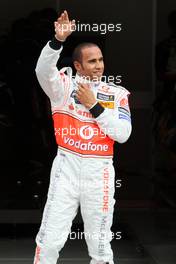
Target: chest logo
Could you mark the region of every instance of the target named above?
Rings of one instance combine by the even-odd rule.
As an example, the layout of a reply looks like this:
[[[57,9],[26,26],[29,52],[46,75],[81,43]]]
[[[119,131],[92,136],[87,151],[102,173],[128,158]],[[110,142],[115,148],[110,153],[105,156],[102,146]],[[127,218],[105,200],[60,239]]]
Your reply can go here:
[[[100,101],[98,102],[105,108],[114,109],[114,102]]]
[[[90,112],[86,111],[83,110],[78,108],[78,107],[73,105],[73,103],[72,103],[68,106],[69,110],[74,111],[75,110],[78,115],[89,118],[92,118],[92,114]]]
[[[97,99],[105,101],[114,101],[114,95],[109,95],[101,93],[98,92],[97,95]]]
[[[79,132],[81,137],[86,140],[90,140],[94,135],[94,131],[90,126],[86,125],[87,126],[83,126],[81,127]]]

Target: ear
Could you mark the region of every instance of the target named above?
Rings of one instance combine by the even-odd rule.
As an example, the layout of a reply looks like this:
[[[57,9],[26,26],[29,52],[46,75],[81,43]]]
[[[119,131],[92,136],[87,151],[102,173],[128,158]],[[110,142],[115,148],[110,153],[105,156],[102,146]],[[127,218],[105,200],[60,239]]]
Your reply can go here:
[[[76,71],[80,72],[80,71],[82,68],[81,63],[77,61],[74,61],[73,63],[76,70]]]

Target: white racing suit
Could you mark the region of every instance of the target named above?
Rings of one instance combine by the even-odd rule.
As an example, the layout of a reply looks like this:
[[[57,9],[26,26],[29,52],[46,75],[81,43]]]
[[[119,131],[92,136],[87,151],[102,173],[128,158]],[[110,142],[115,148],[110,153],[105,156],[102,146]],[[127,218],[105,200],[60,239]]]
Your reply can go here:
[[[54,125],[56,139],[58,146],[58,154],[54,160],[52,168],[47,202],[45,207],[41,226],[36,238],[37,247],[34,260],[34,264],[56,264],[60,251],[64,245],[71,229],[72,221],[76,215],[79,205],[84,223],[84,233],[91,259],[91,264],[95,264],[106,263],[113,264],[113,253],[111,249],[110,242],[112,238],[111,230],[114,202],[114,169],[112,163],[114,141],[121,143],[125,142],[131,134],[131,124],[130,113],[128,103],[128,97],[129,93],[125,88],[102,82],[89,82],[91,88],[97,100],[103,107],[103,112],[98,114],[90,111],[83,106],[75,97],[75,91],[77,88],[77,81],[81,82],[84,80],[78,75],[73,79],[71,68],[65,68],[59,71],[56,66],[58,60],[62,49],[56,50],[52,49],[48,43],[43,49],[37,64],[36,71],[39,82],[41,86],[50,99],[51,103]]]

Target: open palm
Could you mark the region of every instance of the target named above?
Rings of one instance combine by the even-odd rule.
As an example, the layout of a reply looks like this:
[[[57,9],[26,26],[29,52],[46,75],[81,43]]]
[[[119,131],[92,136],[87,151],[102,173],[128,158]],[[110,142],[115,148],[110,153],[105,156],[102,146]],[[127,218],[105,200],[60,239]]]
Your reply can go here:
[[[58,21],[54,22],[55,30],[55,36],[58,40],[63,41],[65,41],[68,36],[74,31],[75,27],[75,20],[69,20],[68,14],[67,11],[64,11],[57,20]]]

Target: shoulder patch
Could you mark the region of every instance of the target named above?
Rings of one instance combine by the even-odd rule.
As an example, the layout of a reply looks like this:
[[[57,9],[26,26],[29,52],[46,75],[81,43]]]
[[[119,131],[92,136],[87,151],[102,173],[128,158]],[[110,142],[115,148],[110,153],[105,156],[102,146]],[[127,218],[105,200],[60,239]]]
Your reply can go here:
[[[112,82],[107,83],[109,86],[118,87],[117,85]]]
[[[109,82],[108,85],[121,90],[125,92],[130,93],[125,87],[118,85],[115,84],[111,82]]]

